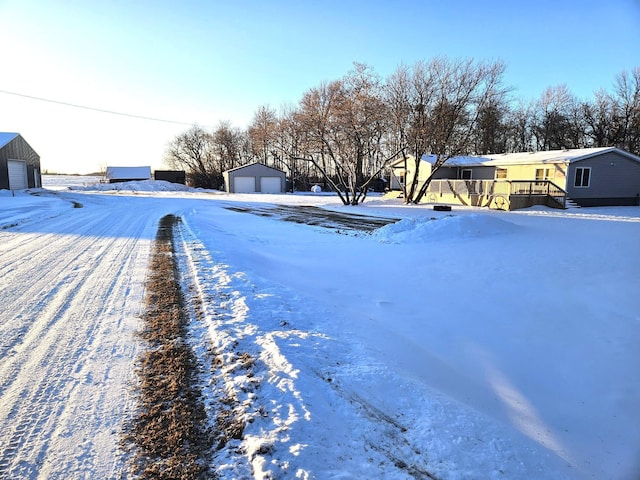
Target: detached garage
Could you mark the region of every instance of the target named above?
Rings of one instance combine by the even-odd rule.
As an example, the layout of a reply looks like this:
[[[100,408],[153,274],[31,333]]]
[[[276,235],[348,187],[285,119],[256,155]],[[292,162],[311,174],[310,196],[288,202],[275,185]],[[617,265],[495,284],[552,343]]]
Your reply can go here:
[[[40,157],[18,133],[12,133],[0,132],[0,189],[19,190],[30,188],[37,188],[41,187]]]
[[[230,193],[269,193],[273,194],[284,193],[286,186],[286,177],[285,172],[259,163],[252,163],[223,172],[226,191]]]

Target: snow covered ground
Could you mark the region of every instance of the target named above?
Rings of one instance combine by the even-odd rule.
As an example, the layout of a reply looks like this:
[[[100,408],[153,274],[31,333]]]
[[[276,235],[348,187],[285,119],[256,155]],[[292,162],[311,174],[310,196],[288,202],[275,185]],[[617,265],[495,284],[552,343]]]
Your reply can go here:
[[[186,288],[205,302],[203,320],[193,327],[205,350],[209,341],[220,352],[253,357],[252,372],[231,370],[204,389],[205,399],[232,391],[239,400],[247,423],[244,439],[230,442],[211,458],[220,478],[638,479],[640,469],[640,207],[504,212],[454,207],[453,212],[434,212],[429,206],[405,207],[400,200],[373,197],[360,207],[343,207],[333,195],[229,195],[218,192],[177,189],[163,182],[141,182],[127,186],[93,185],[84,177],[45,177],[43,190],[15,194],[0,190],[0,478],[126,478],[118,443],[122,422],[133,409],[133,362],[141,347],[134,335],[143,304],[146,267],[159,219],[170,212],[182,218],[176,247]],[[404,219],[370,234],[346,234],[224,208],[257,204],[316,205],[328,209]]]

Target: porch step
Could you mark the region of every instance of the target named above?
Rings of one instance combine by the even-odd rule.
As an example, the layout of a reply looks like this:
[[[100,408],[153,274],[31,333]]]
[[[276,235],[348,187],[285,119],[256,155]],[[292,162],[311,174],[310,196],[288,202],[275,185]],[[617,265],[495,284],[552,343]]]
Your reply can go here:
[[[573,200],[571,198],[567,197],[566,199],[565,206],[568,209],[577,208],[581,208],[579,204],[578,204]]]

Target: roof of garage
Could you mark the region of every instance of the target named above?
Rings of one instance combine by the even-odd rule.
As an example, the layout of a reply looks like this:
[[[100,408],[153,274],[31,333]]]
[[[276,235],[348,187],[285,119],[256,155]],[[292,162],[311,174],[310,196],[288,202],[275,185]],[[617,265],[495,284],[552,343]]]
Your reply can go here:
[[[284,171],[256,162],[255,162],[237,167],[225,171],[228,172],[235,172],[239,170],[252,167],[256,167],[257,166],[266,169],[273,170],[274,172],[285,173]]]
[[[106,177],[109,179],[116,179],[120,180],[125,179],[151,179],[151,167],[146,166],[144,167],[123,167],[109,166],[107,168]]]
[[[4,147],[6,145],[12,141],[14,139],[20,135],[18,133],[0,132],[0,148]]]

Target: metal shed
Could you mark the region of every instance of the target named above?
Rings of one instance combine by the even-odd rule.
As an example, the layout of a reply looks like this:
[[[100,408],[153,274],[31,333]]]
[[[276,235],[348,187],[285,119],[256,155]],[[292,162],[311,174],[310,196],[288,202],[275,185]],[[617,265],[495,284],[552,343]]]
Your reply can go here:
[[[154,179],[157,180],[167,181],[173,183],[186,184],[186,172],[183,170],[179,171],[175,170],[154,170]]]
[[[257,163],[252,163],[223,172],[226,191],[230,193],[268,193],[275,194],[285,192],[286,186],[286,175],[283,171]]]
[[[40,157],[21,136],[17,133],[0,132],[0,189],[17,190],[32,188],[38,188],[42,185],[41,180]]]

